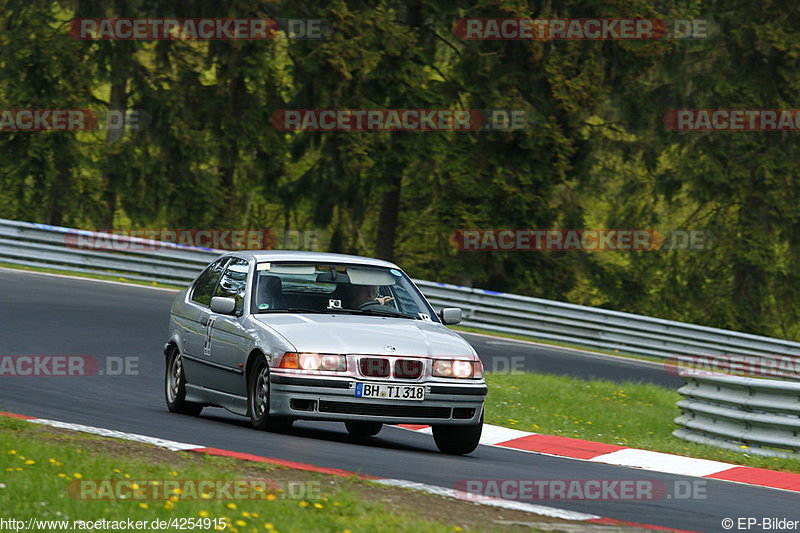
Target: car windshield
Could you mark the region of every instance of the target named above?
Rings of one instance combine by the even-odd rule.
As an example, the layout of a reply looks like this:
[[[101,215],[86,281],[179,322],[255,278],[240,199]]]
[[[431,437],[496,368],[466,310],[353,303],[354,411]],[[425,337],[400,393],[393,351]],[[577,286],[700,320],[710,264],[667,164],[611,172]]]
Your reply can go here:
[[[409,278],[401,271],[395,268],[333,263],[316,264],[306,263],[258,263],[254,283],[252,308],[254,313],[278,313],[282,312],[359,314],[427,320],[436,320],[434,313]]]

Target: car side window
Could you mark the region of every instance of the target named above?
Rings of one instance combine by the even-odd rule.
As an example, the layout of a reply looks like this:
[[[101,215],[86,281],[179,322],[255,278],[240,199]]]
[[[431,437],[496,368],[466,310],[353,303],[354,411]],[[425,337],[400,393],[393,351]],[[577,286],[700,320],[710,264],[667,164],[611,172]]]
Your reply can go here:
[[[249,263],[245,260],[237,258],[233,258],[228,265],[217,286],[213,296],[226,297],[234,298],[236,302],[235,310],[235,314],[240,314],[242,310],[244,297],[247,284],[247,278],[249,267]]]
[[[211,264],[198,278],[192,290],[191,300],[195,302],[206,306],[210,306],[210,301],[216,286],[229,259],[228,257],[223,257]]]

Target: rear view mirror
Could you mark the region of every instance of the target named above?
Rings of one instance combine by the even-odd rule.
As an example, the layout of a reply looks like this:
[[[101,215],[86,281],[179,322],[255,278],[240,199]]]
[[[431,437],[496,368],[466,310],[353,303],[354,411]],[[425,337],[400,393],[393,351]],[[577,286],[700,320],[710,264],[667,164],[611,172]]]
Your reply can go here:
[[[236,302],[234,298],[224,297],[212,297],[210,304],[211,311],[221,314],[231,314],[234,310],[236,306]]]
[[[443,325],[452,325],[460,323],[462,319],[462,310],[459,308],[443,308],[439,313],[439,317]]]

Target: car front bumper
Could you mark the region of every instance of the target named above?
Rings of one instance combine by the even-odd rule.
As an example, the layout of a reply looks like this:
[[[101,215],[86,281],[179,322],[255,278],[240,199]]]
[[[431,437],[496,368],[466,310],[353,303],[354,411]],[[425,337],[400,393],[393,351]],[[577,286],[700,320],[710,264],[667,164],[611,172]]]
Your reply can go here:
[[[393,424],[456,425],[479,424],[487,389],[485,383],[401,382],[385,382],[369,379],[305,377],[272,373],[270,377],[270,415],[290,417],[296,419],[342,421],[366,421]],[[355,384],[360,381],[366,383],[384,383],[392,385],[416,385],[425,387],[425,400],[410,400],[363,398],[355,398]]]

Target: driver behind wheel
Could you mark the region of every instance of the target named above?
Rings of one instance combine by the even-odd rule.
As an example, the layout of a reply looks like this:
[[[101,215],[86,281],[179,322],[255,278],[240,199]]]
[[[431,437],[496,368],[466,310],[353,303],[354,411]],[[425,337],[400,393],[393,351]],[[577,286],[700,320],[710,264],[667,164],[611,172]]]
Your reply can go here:
[[[391,301],[395,299],[391,296],[378,296],[379,287],[372,285],[350,285],[350,293],[354,307],[358,307],[370,304],[386,305]]]

